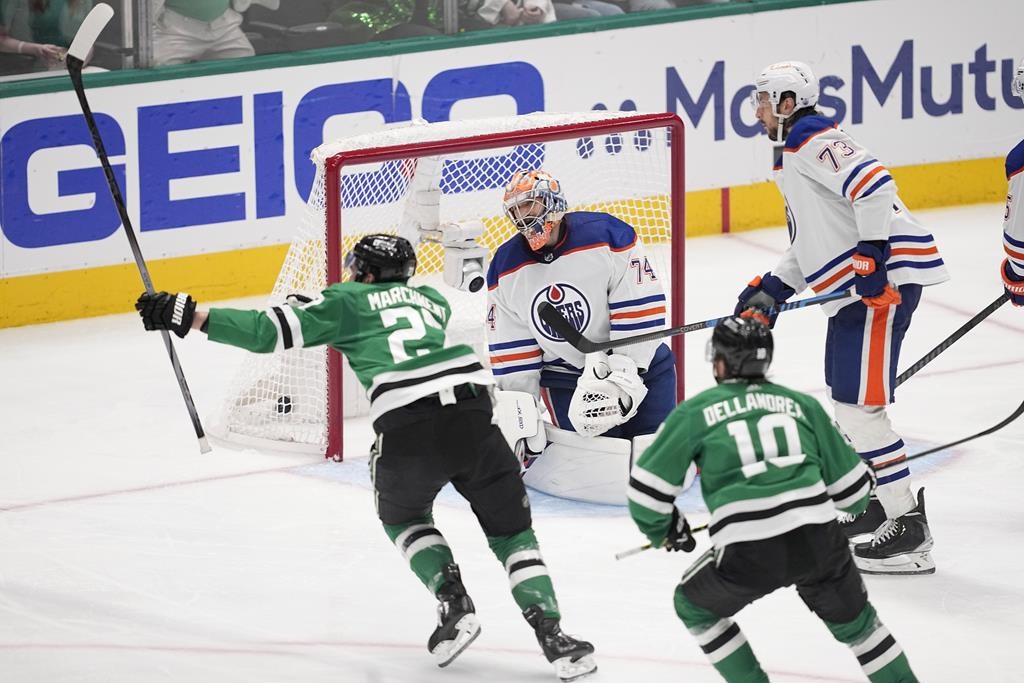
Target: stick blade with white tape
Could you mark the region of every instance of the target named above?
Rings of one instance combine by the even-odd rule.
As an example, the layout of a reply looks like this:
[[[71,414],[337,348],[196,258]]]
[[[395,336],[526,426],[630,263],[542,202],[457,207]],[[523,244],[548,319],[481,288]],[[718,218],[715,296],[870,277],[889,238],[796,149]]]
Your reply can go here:
[[[67,70],[77,96],[112,198],[119,214],[146,292],[153,294],[155,289],[128,214],[125,202],[112,168],[98,127],[87,98],[82,75],[82,69],[100,34],[113,16],[113,9],[108,4],[97,4],[82,22],[65,59]],[[201,453],[209,453],[211,449],[200,420],[168,330],[161,330],[161,336],[197,437]]]
[[[79,66],[84,63],[100,34],[113,16],[114,10],[110,5],[101,3],[94,6],[80,26],[68,50],[67,58],[77,60]]]

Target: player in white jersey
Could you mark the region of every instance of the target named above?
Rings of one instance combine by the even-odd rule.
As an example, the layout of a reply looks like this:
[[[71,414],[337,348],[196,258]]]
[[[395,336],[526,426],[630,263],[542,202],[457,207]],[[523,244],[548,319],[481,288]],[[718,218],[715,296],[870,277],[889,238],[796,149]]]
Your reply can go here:
[[[660,281],[634,228],[610,214],[598,212],[567,212],[567,203],[559,181],[541,170],[517,171],[505,189],[504,208],[519,232],[499,246],[489,266],[487,327],[491,367],[499,389],[540,395],[555,426],[587,437],[602,436],[626,439],[653,434],[675,405],[675,362],[668,347],[660,342],[624,346],[610,354],[585,356],[548,327],[537,314],[542,301],[554,305],[578,329],[594,339],[613,339],[664,328],[666,321],[666,298]],[[623,503],[628,466],[627,456],[616,491]],[[580,449],[589,447],[580,439]]]
[[[1020,205],[1024,200],[1024,139],[1007,154],[1005,165],[1008,187],[1003,229],[1003,244],[1007,257],[1000,265],[1000,273],[1007,293],[1015,306],[1024,306],[1024,211]],[[1012,84],[1013,93],[1024,100],[1024,60],[1022,60],[1016,70]]]
[[[815,107],[820,92],[817,80],[806,63],[788,62],[769,66],[757,77],[755,95],[756,114],[772,141],[785,145],[775,164],[776,182],[784,197],[791,245],[772,272],[755,278],[740,295],[736,312],[772,306],[809,287],[819,294],[853,288],[860,298],[823,305],[829,317],[824,370],[838,423],[860,456],[871,465],[878,478],[877,496],[861,516],[842,520],[849,538],[873,532],[871,540],[854,546],[855,561],[864,573],[934,573],[930,552],[933,542],[924,512],[923,494],[912,495],[904,442],[892,427],[885,408],[894,400],[894,384],[901,345],[924,287],[949,279],[931,234],[915,220],[898,196],[896,186],[887,168]]]

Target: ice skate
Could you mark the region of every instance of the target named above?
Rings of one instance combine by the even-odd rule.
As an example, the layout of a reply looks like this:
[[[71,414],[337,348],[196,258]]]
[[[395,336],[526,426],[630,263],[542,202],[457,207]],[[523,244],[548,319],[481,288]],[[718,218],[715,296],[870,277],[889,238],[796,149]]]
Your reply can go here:
[[[887,519],[883,506],[877,497],[871,496],[867,508],[858,515],[843,512],[839,512],[838,521],[846,537],[851,540],[856,537],[874,533]]]
[[[895,519],[888,520],[879,527],[871,541],[857,544],[854,548],[855,564],[863,574],[930,574],[935,572],[935,565],[930,555],[933,543],[926,517],[923,488],[917,493],[918,504],[913,510]]]
[[[524,616],[535,632],[538,641],[547,660],[551,662],[559,679],[564,682],[575,681],[597,671],[597,666],[592,656],[594,648],[591,643],[574,638],[562,632],[558,620],[544,617],[543,610],[536,604],[524,611]]]
[[[439,667],[445,667],[463,652],[477,637],[481,630],[473,602],[468,596],[462,583],[458,565],[450,564],[443,569],[445,581],[438,590],[438,625],[429,639],[428,648],[435,658]]]

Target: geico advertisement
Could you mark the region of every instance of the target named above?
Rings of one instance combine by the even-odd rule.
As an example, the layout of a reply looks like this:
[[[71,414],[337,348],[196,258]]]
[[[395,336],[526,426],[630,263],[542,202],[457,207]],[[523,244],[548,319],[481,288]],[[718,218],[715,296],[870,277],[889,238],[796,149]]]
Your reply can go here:
[[[750,99],[754,75],[766,63],[794,57],[811,63],[822,83],[821,106],[890,166],[1001,156],[1024,134],[1024,105],[1010,93],[1010,73],[1023,53],[1012,22],[1001,22],[997,3],[987,0],[945,8],[927,23],[919,19],[934,9],[924,0],[877,0],[351,61],[91,89],[87,92],[147,258],[177,256],[287,242],[302,214],[314,175],[309,152],[323,141],[420,118],[435,121],[533,112],[614,109],[677,112],[686,123],[686,177],[689,190],[741,185],[769,179],[770,146],[755,121]],[[0,99],[0,228],[0,277],[121,263],[130,259],[118,218],[73,92]]]

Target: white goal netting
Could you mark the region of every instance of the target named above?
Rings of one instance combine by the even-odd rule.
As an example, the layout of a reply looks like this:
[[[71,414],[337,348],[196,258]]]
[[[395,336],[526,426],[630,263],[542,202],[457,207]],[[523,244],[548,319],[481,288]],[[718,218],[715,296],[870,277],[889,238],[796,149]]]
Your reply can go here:
[[[515,234],[511,223],[502,213],[502,188],[516,170],[542,168],[560,180],[571,210],[607,211],[632,225],[644,241],[668,295],[670,312],[680,297],[671,283],[681,283],[682,215],[682,136],[677,117],[596,111],[576,114],[538,114],[431,124],[418,122],[323,144],[311,154],[317,171],[302,223],[298,226],[269,301],[277,306],[291,293],[314,295],[340,277],[338,264],[356,239],[371,232],[399,233],[417,244],[418,268],[413,284],[428,283],[438,288],[453,305],[448,342],[472,344],[486,364],[486,291],[470,293],[443,284],[444,247],[431,236],[438,226],[482,221],[485,230],[477,242],[492,254],[498,245]],[[368,404],[364,391],[346,366],[343,371],[334,353],[321,348],[248,357],[235,379],[213,434],[240,442],[340,454],[341,417],[365,414]],[[329,168],[340,174],[338,206],[332,208],[328,199]]]

